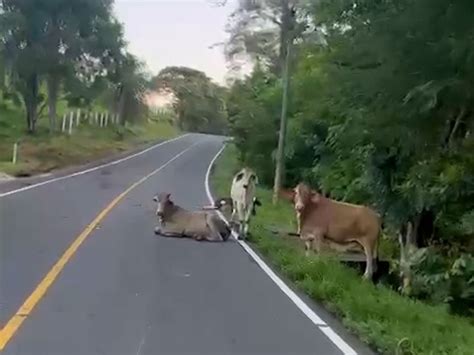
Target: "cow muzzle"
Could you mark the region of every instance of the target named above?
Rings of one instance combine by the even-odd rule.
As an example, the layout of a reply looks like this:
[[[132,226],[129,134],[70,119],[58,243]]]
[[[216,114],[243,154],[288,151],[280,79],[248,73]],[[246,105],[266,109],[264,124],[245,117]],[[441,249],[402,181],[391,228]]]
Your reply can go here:
[[[302,212],[304,208],[304,204],[300,203],[296,203],[295,206],[295,210],[300,213]]]
[[[164,224],[164,216],[163,212],[159,211],[157,211],[156,214],[160,223],[163,224]]]

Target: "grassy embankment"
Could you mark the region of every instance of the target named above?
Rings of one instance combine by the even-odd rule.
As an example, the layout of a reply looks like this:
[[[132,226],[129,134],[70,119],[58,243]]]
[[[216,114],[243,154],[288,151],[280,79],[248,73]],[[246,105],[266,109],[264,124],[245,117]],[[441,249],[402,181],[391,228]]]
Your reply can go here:
[[[57,133],[53,135],[49,134],[47,118],[43,117],[39,122],[37,133],[33,136],[25,134],[26,123],[23,112],[11,105],[0,105],[0,171],[13,176],[24,176],[47,172],[51,170],[88,162],[111,154],[128,150],[141,145],[155,141],[161,138],[169,138],[178,135],[178,131],[167,122],[159,121],[154,121],[128,127],[110,126],[106,128],[100,128],[96,126],[90,126],[86,123],[74,128],[74,134],[70,135]],[[11,163],[14,142],[19,142],[18,160],[16,165]]]
[[[251,230],[252,236],[250,240],[251,245],[263,255],[275,269],[294,282],[295,286],[315,300],[321,303],[341,320],[346,327],[379,352],[386,354],[431,354],[470,355],[474,354],[474,326],[466,319],[451,315],[442,307],[429,305],[404,297],[382,285],[374,285],[365,281],[353,270],[328,257],[316,256],[306,258],[299,244],[293,240],[276,236],[269,231],[269,227],[285,230],[294,230],[294,213],[288,203],[283,202],[276,206],[271,206],[271,190],[259,187],[258,196],[263,204],[252,223]],[[216,163],[211,183],[214,193],[220,196],[228,196],[233,175],[239,167],[234,146],[229,145]]]

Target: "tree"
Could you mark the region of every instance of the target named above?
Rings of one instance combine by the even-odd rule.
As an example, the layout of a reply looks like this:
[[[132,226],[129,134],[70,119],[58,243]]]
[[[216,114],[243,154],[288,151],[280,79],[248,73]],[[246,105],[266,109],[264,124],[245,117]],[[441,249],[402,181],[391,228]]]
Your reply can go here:
[[[115,69],[110,78],[114,88],[113,102],[114,112],[119,116],[119,121],[123,124],[127,121],[131,121],[139,117],[146,109],[143,99],[147,88],[148,83],[143,70],[143,64],[139,62],[137,58],[128,53],[118,60]]]
[[[35,130],[37,119],[37,108],[41,100],[39,91],[40,81],[40,75],[44,68],[45,59],[46,55],[45,50],[41,45],[45,30],[46,16],[40,4],[32,0],[21,1],[3,0],[0,15],[0,22],[4,25],[2,29],[2,41],[8,50],[13,63],[13,67],[18,77],[16,84],[18,90],[21,94],[26,110],[26,116],[28,132],[33,133]]]
[[[302,5],[300,1],[282,0],[241,0],[238,9],[231,15],[234,21],[230,28],[230,38],[226,47],[226,54],[231,61],[244,54],[255,60],[262,61],[275,73],[279,74],[283,83],[282,104],[280,118],[279,136],[276,157],[273,202],[277,202],[284,173],[285,161],[284,157],[287,121],[287,110],[289,92],[291,49],[295,38],[301,36],[307,24]]]
[[[225,106],[224,98],[225,90],[221,87],[211,81],[204,73],[194,69],[183,67],[169,67],[162,70],[156,77],[152,79],[156,90],[166,92],[172,92],[176,99],[173,106],[177,115],[179,127],[184,130],[197,132],[220,133],[224,131],[226,123]]]
[[[92,59],[96,59],[96,62],[107,63],[106,58],[123,45],[121,29],[112,17],[112,1],[108,0],[93,1],[87,0],[70,1],[66,0],[56,0],[44,2],[44,10],[47,15],[45,35],[43,39],[47,54],[45,75],[47,79],[49,116],[50,122],[50,129],[54,131],[56,124],[56,108],[61,82],[68,76],[75,76],[77,72],[77,66],[83,65]],[[108,35],[114,31],[113,36]]]
[[[107,71],[124,47],[121,27],[112,16],[112,0],[80,0],[76,1],[56,0],[46,1],[24,0],[20,1],[2,0],[0,15],[0,29],[1,41],[15,77],[15,86],[22,96],[26,110],[28,132],[34,133],[38,116],[38,106],[44,99],[40,91],[41,84],[45,77],[48,90],[48,101],[51,131],[54,129],[56,117],[56,105],[61,84],[66,78],[70,82],[78,80],[89,86],[97,76],[105,76]]]

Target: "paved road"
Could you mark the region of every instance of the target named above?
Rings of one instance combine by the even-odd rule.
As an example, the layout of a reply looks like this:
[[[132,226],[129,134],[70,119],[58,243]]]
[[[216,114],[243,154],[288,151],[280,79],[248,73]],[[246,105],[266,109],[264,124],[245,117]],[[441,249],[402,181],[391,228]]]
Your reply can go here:
[[[193,134],[160,146],[120,163],[9,195],[0,195],[0,326],[0,339],[12,334],[2,353],[12,355],[139,354],[316,354],[329,355],[342,353],[281,291],[236,242],[213,244],[157,237],[153,235],[154,222],[152,195],[159,191],[170,191],[175,201],[187,208],[196,208],[207,202],[204,186],[205,175],[210,162],[222,145],[222,138]],[[133,184],[168,162],[168,164],[130,191],[109,213],[72,256],[62,271],[33,309],[25,314],[16,314],[19,308],[75,239],[112,200]],[[361,354],[369,353],[365,348],[339,328],[338,333]],[[25,320],[16,331],[6,330],[5,325],[15,316]]]

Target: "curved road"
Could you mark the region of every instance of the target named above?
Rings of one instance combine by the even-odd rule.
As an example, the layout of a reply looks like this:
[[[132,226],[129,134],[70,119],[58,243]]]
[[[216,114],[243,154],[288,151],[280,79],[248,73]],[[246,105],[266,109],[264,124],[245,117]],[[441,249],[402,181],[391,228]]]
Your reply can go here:
[[[345,353],[366,354],[370,351],[348,334],[322,310],[312,303],[307,304],[328,322],[341,341],[328,336],[301,311],[235,241],[216,244],[155,237],[153,231],[155,222],[152,195],[160,191],[169,191],[177,203],[187,208],[197,208],[207,202],[205,179],[209,164],[222,146],[222,137],[190,134],[154,147],[115,163],[77,173],[73,176],[54,176],[32,180],[35,184],[8,191],[4,185],[0,197],[0,346],[3,354],[16,355],[129,354],[137,355],[154,354],[319,354],[323,355],[342,354],[340,341],[347,345]]]

